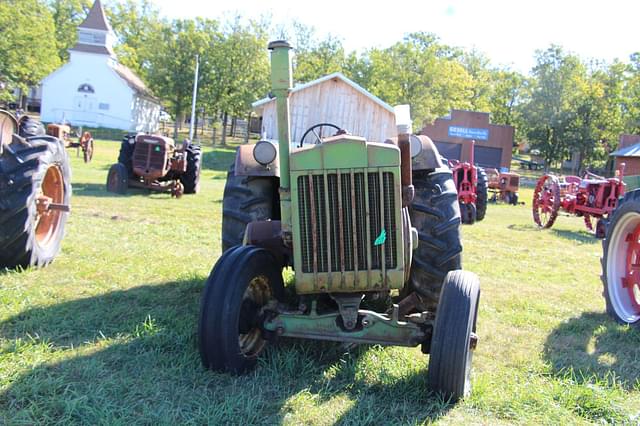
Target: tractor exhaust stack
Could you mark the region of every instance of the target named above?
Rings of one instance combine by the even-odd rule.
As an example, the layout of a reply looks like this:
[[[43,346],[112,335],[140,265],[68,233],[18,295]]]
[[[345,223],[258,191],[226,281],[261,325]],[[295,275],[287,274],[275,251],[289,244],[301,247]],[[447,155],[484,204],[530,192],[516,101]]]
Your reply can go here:
[[[290,134],[289,109],[289,94],[293,84],[292,82],[291,47],[289,43],[283,40],[269,42],[268,48],[271,52],[271,74],[272,92],[276,99],[279,152],[280,185],[281,215],[282,232],[285,239],[285,245],[290,240],[291,230],[291,202],[289,154],[291,141]]]

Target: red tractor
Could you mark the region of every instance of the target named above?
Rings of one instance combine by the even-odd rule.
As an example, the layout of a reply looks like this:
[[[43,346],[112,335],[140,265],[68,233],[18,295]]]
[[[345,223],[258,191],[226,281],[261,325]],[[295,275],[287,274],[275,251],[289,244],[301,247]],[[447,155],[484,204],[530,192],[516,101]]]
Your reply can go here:
[[[520,175],[512,172],[501,172],[494,168],[485,169],[488,181],[488,191],[492,193],[491,202],[495,202],[502,201],[509,204],[516,205],[518,204],[519,197],[518,193],[519,189]]]
[[[561,209],[568,214],[583,217],[587,229],[594,231],[597,238],[604,238],[606,230],[607,218],[617,206],[618,200],[624,194],[625,186],[623,180],[624,162],[613,178],[606,178],[587,172],[583,179],[576,176],[558,177],[552,174],[543,175],[538,181],[534,193],[532,206],[534,222],[541,228],[550,228],[556,220],[558,213]],[[598,219],[594,230],[592,218]]]
[[[460,207],[461,219],[463,224],[472,224],[476,221],[480,221],[484,219],[486,213],[488,193],[487,176],[484,169],[476,167],[473,161],[475,140],[469,144],[470,148],[469,162],[463,162],[456,160],[449,160],[449,165],[452,170],[454,182],[458,193],[458,200]]]

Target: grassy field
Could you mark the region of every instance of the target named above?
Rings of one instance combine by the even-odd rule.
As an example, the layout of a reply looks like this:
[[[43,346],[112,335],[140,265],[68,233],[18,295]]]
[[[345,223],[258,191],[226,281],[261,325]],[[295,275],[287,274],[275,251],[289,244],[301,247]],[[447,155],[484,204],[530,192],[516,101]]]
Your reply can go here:
[[[605,314],[599,277],[601,244],[585,232],[581,219],[560,217],[552,230],[540,231],[534,227],[530,211],[531,189],[520,194],[527,206],[490,205],[485,222],[463,228],[465,268],[480,275],[482,290],[478,329],[480,339],[474,360],[473,395],[454,406],[425,391],[428,358],[415,349],[362,346],[347,352],[339,344],[284,340],[269,349],[253,373],[239,378],[203,370],[197,353],[196,326],[201,288],[220,251],[221,200],[227,167],[233,157],[233,149],[205,149],[202,193],[176,200],[167,195],[133,191],[126,196],[114,196],[103,191],[108,167],[117,157],[118,143],[98,142],[94,162],[85,166],[72,151],[74,192],[73,205],[61,254],[48,269],[0,273],[0,424],[329,424],[470,423],[499,424],[522,423],[640,423],[640,330],[616,325]]]

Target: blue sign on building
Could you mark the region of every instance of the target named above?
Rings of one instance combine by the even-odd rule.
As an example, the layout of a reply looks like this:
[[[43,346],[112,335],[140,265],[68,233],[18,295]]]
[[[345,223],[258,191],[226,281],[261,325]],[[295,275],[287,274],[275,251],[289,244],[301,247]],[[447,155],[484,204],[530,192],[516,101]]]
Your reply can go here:
[[[458,137],[468,139],[484,140],[484,141],[488,140],[489,136],[489,130],[481,128],[469,128],[458,126],[449,126],[448,131],[449,137]]]

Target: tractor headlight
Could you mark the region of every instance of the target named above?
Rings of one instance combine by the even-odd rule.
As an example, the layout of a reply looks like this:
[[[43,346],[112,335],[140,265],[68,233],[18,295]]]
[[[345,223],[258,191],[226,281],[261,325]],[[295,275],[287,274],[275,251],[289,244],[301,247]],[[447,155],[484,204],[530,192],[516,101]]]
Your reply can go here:
[[[422,143],[419,137],[415,135],[411,135],[410,138],[410,149],[411,157],[414,158],[420,154],[422,150]]]
[[[277,151],[275,145],[268,141],[263,140],[256,143],[253,150],[253,155],[255,160],[262,165],[265,166],[271,163],[275,160],[277,155]]]

